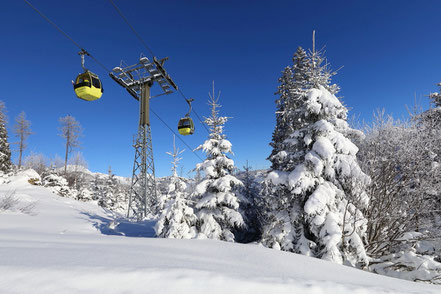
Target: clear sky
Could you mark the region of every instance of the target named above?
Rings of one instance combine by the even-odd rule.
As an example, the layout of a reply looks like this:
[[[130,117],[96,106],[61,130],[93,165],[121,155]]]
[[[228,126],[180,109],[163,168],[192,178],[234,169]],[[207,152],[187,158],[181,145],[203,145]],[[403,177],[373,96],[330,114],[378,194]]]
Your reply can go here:
[[[165,65],[169,73],[187,96],[195,98],[194,107],[201,116],[209,115],[207,100],[212,81],[221,92],[221,114],[233,118],[226,124],[225,132],[232,143],[236,165],[241,168],[247,159],[253,168],[268,168],[269,145],[275,121],[275,94],[281,70],[290,63],[297,46],[311,48],[312,29],[316,30],[317,47],[326,46],[328,60],[334,70],[344,66],[334,80],[342,89],[340,93],[351,114],[359,115],[361,119],[370,120],[374,109],[384,108],[398,118],[406,115],[405,105],[414,105],[414,93],[425,108],[429,107],[425,95],[438,89],[435,84],[441,80],[441,46],[439,14],[441,10],[441,1],[155,1],[115,0],[115,2],[159,58],[170,57]],[[71,81],[81,70],[78,49],[30,8],[24,1],[2,1],[0,12],[2,69],[2,90],[0,97],[6,104],[9,118],[10,141],[16,141],[12,133],[13,120],[21,111],[25,111],[35,133],[29,139],[27,152],[44,153],[47,157],[64,156],[63,141],[58,135],[58,118],[68,114],[74,116],[84,128],[81,151],[88,162],[90,171],[106,172],[110,164],[115,173],[122,176],[131,176],[134,153],[131,145],[133,136],[137,132],[138,104],[127,92],[109,78],[106,72],[91,60],[86,61],[86,66],[101,77],[106,92],[99,101],[88,102],[77,99],[72,88]],[[128,64],[136,64],[141,52],[150,57],[146,50],[107,0],[70,1],[48,0],[29,0],[108,68],[117,67],[122,59]],[[172,133],[154,116],[152,122],[153,143],[157,176],[170,175],[170,157],[164,153],[172,149]],[[187,112],[187,105],[177,93],[151,100],[151,107],[171,126],[176,128],[179,118]],[[206,139],[208,134],[198,121],[195,135],[182,138],[191,146],[196,147]],[[184,175],[200,161],[189,149],[183,153]],[[182,149],[188,149],[178,140],[177,145]],[[16,162],[17,151],[12,154]]]

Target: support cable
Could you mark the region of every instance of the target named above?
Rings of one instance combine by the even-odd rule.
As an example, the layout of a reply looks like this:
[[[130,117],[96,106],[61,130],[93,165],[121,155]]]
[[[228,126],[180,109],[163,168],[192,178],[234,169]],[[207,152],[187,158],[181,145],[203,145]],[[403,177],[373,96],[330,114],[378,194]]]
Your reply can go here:
[[[88,53],[86,54],[89,56],[99,65],[107,72],[111,71],[107,68],[92,55],[81,46],[72,38],[65,32],[52,21],[45,15],[28,1],[24,0],[27,4],[43,18],[56,29],[67,38],[77,47],[81,50],[83,50]]]
[[[200,122],[204,127],[209,135],[210,133],[210,132],[207,127],[205,123],[203,123],[203,122],[199,115],[198,114],[195,109],[192,109],[192,111],[196,116]],[[187,97],[184,94],[180,88],[178,88],[178,91],[185,100],[188,101]]]
[[[134,28],[128,21],[128,20],[121,11],[112,0],[109,0],[109,1],[113,6],[118,13],[123,19],[126,23],[131,29],[133,33],[134,33],[144,46],[150,53],[152,56],[156,56],[155,55],[152,50],[146,43],[142,38],[137,32]]]
[[[88,52],[82,48],[84,47],[81,46],[72,38],[58,26],[39,10],[28,1],[24,0],[27,4],[43,18],[56,29],[67,38],[77,47],[81,50]],[[200,160],[203,161],[203,159],[195,152],[193,148],[188,145],[181,137],[177,135],[169,125],[155,112],[150,107],[150,111],[169,129],[172,133],[178,137],[185,146],[191,150],[194,155]],[[107,72],[112,72],[100,62],[93,56],[89,53],[87,54],[99,65]],[[146,48],[148,48],[146,44],[145,43]],[[111,1],[113,5],[113,2],[110,0],[108,1]],[[150,49],[148,50],[152,53]],[[114,4],[115,8],[118,8],[115,6]],[[180,90],[179,91],[182,93]]]
[[[109,1],[113,6],[118,13],[123,19],[126,23],[131,29],[132,31],[144,46],[150,53],[152,57],[156,57],[152,50],[151,49],[146,43],[144,40],[135,29],[129,22],[122,12],[118,7],[113,1],[114,0],[109,0]],[[207,132],[209,134],[211,134],[209,130],[198,114],[194,108],[193,111],[200,122],[203,126]],[[178,92],[186,102],[188,100],[187,98],[179,87],[178,88]]]
[[[202,161],[205,161],[194,151],[195,150],[191,147],[177,134],[176,133],[160,116],[150,108],[150,111],[166,126],[177,138],[188,148]]]

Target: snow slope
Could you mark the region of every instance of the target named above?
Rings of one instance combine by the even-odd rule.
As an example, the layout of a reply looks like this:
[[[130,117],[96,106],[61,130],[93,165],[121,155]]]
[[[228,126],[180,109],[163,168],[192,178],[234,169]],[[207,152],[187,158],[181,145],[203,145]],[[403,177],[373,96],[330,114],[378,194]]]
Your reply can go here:
[[[34,202],[35,206],[31,215],[17,210],[0,211],[0,293],[211,293],[304,293],[308,294],[329,293],[441,293],[440,287],[390,278],[303,256],[269,249],[256,245],[236,244],[210,240],[181,240],[153,238],[152,222],[134,224],[122,221],[113,223],[114,215],[92,204],[59,197],[42,187],[31,186],[24,175],[12,177],[10,184],[0,185],[0,199],[9,191],[15,190],[21,206]]]

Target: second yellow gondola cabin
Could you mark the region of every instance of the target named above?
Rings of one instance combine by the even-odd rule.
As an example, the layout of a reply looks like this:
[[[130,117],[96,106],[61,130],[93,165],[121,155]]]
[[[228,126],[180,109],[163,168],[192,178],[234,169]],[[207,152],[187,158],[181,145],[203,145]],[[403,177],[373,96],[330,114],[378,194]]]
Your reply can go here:
[[[88,101],[93,101],[101,98],[103,92],[103,88],[99,77],[95,74],[87,70],[83,73],[78,75],[74,83],[74,89],[76,94],[78,98]]]
[[[191,135],[193,134],[195,129],[194,126],[193,120],[189,117],[184,117],[179,120],[178,126],[178,130],[181,135]]]

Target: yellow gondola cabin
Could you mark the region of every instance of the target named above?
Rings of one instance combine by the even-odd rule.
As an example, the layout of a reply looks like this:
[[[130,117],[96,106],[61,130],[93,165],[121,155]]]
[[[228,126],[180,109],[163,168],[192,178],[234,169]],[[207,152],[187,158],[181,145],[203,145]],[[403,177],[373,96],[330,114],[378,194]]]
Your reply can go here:
[[[178,125],[178,130],[181,135],[191,135],[193,134],[195,129],[193,121],[190,117],[180,118]]]
[[[103,88],[99,77],[95,74],[87,70],[87,71],[83,73],[78,75],[74,83],[74,89],[76,94],[78,98],[88,101],[93,101],[101,98],[103,92]]]

